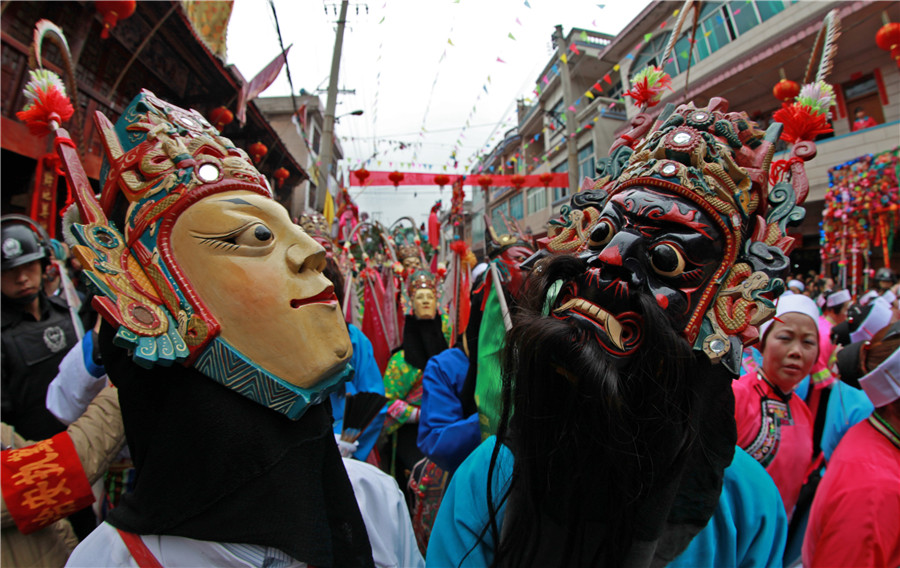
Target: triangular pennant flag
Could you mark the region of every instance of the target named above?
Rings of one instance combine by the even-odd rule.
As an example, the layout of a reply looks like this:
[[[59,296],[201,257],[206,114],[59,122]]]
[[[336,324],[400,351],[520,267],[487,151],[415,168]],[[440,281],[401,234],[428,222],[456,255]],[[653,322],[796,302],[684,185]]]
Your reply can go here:
[[[525,0],[524,3],[524,4],[527,8],[531,8],[530,4],[529,4],[528,0]]]
[[[515,41],[516,39],[514,35],[510,32],[508,35],[509,38]]]
[[[517,16],[516,21],[516,23],[521,26],[523,25],[519,18]]]
[[[577,45],[574,43],[573,42],[570,46],[570,48],[576,55],[580,55],[580,51],[578,49]]]
[[[451,39],[449,38],[448,37],[447,43],[452,46],[454,46],[454,45]]]
[[[560,57],[561,61],[565,64],[567,64],[567,57],[565,53],[562,53]]]
[[[653,34],[652,32],[647,32],[649,33],[644,34],[643,38],[643,42],[646,43],[650,41],[651,38],[652,40]]]
[[[586,31],[583,30],[580,35],[581,40],[587,42],[588,40],[587,34]]]
[[[592,92],[590,91],[586,91],[584,95],[586,97],[592,100],[594,99],[594,96]]]
[[[613,71],[619,72],[618,71],[620,68],[618,63],[617,62],[614,66],[613,64]]]
[[[608,84],[612,84],[612,81],[610,76],[608,73],[603,76],[603,80]]]

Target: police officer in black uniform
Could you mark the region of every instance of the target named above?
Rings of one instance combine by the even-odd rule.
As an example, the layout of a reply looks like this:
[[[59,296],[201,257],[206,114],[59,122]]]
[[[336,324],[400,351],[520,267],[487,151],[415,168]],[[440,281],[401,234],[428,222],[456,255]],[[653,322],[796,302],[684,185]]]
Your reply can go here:
[[[2,400],[2,421],[10,425],[25,439],[36,441],[48,438],[65,430],[66,426],[58,420],[47,410],[45,401],[49,384],[57,375],[59,363],[78,340],[68,305],[61,296],[47,296],[43,289],[43,273],[50,260],[49,241],[44,235],[40,238],[26,222],[38,227],[29,219],[18,216],[4,216],[0,221],[0,283],[2,287],[2,319],[0,366],[2,370],[0,392]],[[69,516],[78,538],[83,538],[97,525],[93,512],[90,507]]]
[[[45,401],[48,385],[56,375],[60,361],[78,340],[68,307],[63,298],[45,296],[42,284],[42,275],[50,260],[48,246],[29,226],[14,219],[5,218],[2,222],[0,242],[2,285],[2,384],[2,419],[26,439],[37,440],[48,438],[64,430],[65,426],[47,410]]]

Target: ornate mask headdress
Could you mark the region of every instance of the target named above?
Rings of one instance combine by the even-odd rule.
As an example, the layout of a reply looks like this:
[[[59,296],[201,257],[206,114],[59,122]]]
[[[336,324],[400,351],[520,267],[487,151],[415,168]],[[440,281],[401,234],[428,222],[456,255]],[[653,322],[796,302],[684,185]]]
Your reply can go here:
[[[705,109],[689,104],[667,109],[651,129],[649,117],[640,113],[632,121],[633,129],[620,137],[612,147],[610,157],[600,164],[601,175],[591,191],[576,194],[542,244],[552,252],[568,252],[586,255],[591,266],[620,266],[624,270],[612,278],[593,267],[581,282],[581,290],[562,290],[554,312],[573,310],[589,314],[611,337],[610,351],[625,356],[640,338],[640,321],[613,308],[628,291],[627,272],[650,289],[659,303],[683,330],[682,335],[715,363],[724,359],[730,369],[737,372],[742,345],[757,339],[756,326],[774,314],[774,299],[785,289],[781,274],[790,265],[787,256],[795,244],[786,234],[787,224],[801,221],[805,211],[797,205],[805,199],[808,186],[801,161],[816,155],[812,143],[801,143],[794,147],[795,161],[790,164],[793,182],[778,182],[769,190],[769,168],[782,125],[776,122],[765,133],[756,129],[745,113],[728,112],[726,100],[714,97]],[[607,297],[595,290],[596,298],[584,288],[605,286]]]
[[[221,135],[197,111],[180,109],[144,91],[133,100],[114,127],[100,112],[95,116],[107,153],[101,173],[102,193],[99,204],[88,191],[77,191],[80,217],[70,228],[79,245],[74,248],[92,285],[99,291],[94,303],[107,321],[118,327],[114,343],[133,351],[133,361],[145,367],[183,363],[251,399],[296,420],[309,404],[319,401],[350,372],[341,315],[332,305],[334,293],[327,280],[294,282],[294,275],[284,272],[285,286],[255,293],[276,315],[277,322],[267,322],[238,295],[241,287],[252,297],[250,283],[236,274],[195,274],[193,282],[177,259],[180,251],[200,243],[207,246],[193,255],[201,264],[208,258],[239,257],[248,276],[254,275],[263,262],[314,262],[322,250],[287,219],[285,210],[273,202],[267,180],[254,168],[246,153]],[[223,336],[223,321],[240,321],[243,309],[248,329],[274,330],[278,325],[307,329],[309,333],[297,333],[293,340],[306,346],[305,361],[293,361],[294,365],[311,373],[307,378],[289,377],[270,361],[254,360],[254,348],[237,347]],[[205,296],[197,291],[200,278],[214,283],[230,278],[234,285]],[[235,192],[216,201],[205,214],[185,215],[199,202],[211,196]],[[336,350],[319,349],[317,334],[323,334],[340,347]],[[227,304],[234,306],[225,316],[210,309],[209,303]],[[194,223],[205,217],[200,227],[175,228],[182,218]],[[225,211],[221,226],[209,220],[209,214]],[[275,290],[295,295],[290,301],[275,297]],[[301,314],[312,307],[320,318]],[[73,179],[76,189],[85,180]],[[208,234],[216,229],[230,234]],[[67,163],[70,174],[79,174]]]
[[[423,270],[418,270],[408,277],[406,289],[413,313],[417,319],[434,319],[437,315],[438,299],[437,286],[434,277],[429,271]]]
[[[324,215],[318,212],[306,212],[301,214],[298,220],[298,225],[317,242],[322,245],[326,252],[326,255],[331,259],[334,255],[334,242],[331,237],[331,232],[330,227]]]

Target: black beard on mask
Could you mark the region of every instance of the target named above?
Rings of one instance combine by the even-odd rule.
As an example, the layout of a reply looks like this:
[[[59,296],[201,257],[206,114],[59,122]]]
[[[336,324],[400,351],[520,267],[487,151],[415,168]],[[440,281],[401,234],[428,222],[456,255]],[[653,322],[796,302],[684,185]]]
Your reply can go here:
[[[630,300],[634,311],[644,319],[644,337],[638,349],[625,359],[615,357],[600,345],[594,333],[573,319],[563,320],[540,315],[548,287],[557,280],[568,281],[583,274],[588,265],[575,256],[561,256],[544,265],[539,276],[528,281],[523,308],[517,314],[504,351],[503,415],[497,437],[511,448],[515,457],[512,489],[495,565],[594,565],[621,566],[633,543],[659,540],[697,431],[696,406],[698,383],[694,378],[703,366],[651,295],[635,290]],[[730,380],[722,383],[730,393]]]

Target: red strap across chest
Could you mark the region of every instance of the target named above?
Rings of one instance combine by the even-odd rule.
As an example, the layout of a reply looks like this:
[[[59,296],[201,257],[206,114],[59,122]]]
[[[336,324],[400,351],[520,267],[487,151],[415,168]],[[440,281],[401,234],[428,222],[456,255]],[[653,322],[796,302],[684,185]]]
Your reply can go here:
[[[118,529],[117,530],[123,541],[140,568],[163,568],[163,566],[148,548],[139,535]]]

